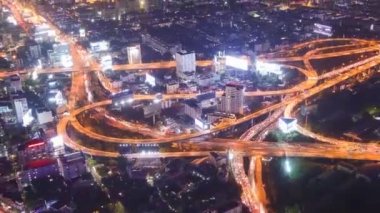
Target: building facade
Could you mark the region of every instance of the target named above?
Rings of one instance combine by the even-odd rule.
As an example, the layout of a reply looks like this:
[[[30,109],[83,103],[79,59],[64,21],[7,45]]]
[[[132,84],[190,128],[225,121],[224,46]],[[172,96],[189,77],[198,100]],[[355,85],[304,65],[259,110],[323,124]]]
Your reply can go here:
[[[179,51],[181,52],[177,52],[175,57],[176,61],[176,72],[177,76],[183,78],[187,78],[188,74],[185,73],[194,73],[196,70],[196,60],[195,53],[193,52]]]
[[[218,106],[218,111],[228,113],[239,114],[243,114],[244,104],[244,88],[242,85],[229,83],[231,84],[227,84],[225,88],[225,92],[221,98],[219,103]]]

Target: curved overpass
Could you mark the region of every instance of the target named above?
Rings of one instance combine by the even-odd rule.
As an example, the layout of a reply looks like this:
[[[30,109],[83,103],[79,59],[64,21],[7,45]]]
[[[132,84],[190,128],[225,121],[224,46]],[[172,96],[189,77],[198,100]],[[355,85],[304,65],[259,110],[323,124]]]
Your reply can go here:
[[[76,116],[81,113],[89,109],[111,104],[111,100],[96,103],[83,107],[72,112],[69,120],[74,128],[79,132],[93,139],[113,143],[130,143],[134,144],[141,143],[166,143],[186,140],[202,136],[207,134],[214,133],[245,122],[279,108],[288,105],[290,106],[297,102],[301,102],[307,98],[319,92],[345,80],[378,64],[376,60],[378,57],[376,56],[333,71],[335,75],[347,72],[343,75],[341,75],[334,79],[326,81],[325,83],[315,86],[317,82],[318,76],[310,63],[310,57],[314,55],[325,48],[322,48],[306,53],[304,57],[304,62],[307,69],[296,68],[308,77],[308,80],[292,88],[278,91],[267,91],[247,92],[247,96],[283,94],[306,91],[306,93],[293,97],[248,115],[233,122],[224,124],[216,127],[210,130],[191,134],[185,134],[164,138],[142,139],[118,138],[101,135],[84,127],[77,121]],[[192,98],[197,94],[173,94],[169,95],[164,95],[164,99],[175,99]],[[150,100],[155,97],[151,95],[135,95],[136,100]],[[287,65],[288,67],[295,68],[291,66]],[[67,124],[59,124],[61,125],[68,125]]]

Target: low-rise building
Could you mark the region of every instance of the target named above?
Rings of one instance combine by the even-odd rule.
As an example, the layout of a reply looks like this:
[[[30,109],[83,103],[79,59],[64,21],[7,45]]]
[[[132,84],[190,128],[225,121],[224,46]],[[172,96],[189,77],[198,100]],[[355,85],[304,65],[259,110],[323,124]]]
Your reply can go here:
[[[23,171],[19,173],[19,179],[22,186],[25,186],[29,184],[34,180],[41,178],[52,176],[56,176],[60,175],[59,170],[58,163],[56,159],[38,159],[26,163]]]
[[[1,118],[4,122],[6,124],[14,124],[17,122],[17,118],[11,101],[8,97],[7,99],[0,99],[0,112]]]
[[[52,111],[51,111],[47,109],[38,109],[36,110],[37,120],[38,124],[41,125],[49,123],[54,121],[54,118],[52,114]]]
[[[173,80],[174,81],[171,81],[165,85],[166,87],[166,93],[168,94],[177,93],[179,88],[179,84],[178,82]]]
[[[23,91],[22,88],[22,83],[21,79],[19,75],[13,75],[9,77],[10,87],[10,88],[12,92],[16,92]]]
[[[43,140],[39,138],[38,138],[27,141],[25,144],[21,145],[18,149],[19,153],[19,159],[21,163],[21,164],[25,164],[26,162],[33,161],[33,160],[47,158],[49,155],[49,151],[48,144]]]
[[[87,171],[85,156],[80,152],[76,152],[68,154],[64,155],[61,155],[58,159],[59,170],[61,174],[65,179],[70,180],[77,178],[86,173]]]

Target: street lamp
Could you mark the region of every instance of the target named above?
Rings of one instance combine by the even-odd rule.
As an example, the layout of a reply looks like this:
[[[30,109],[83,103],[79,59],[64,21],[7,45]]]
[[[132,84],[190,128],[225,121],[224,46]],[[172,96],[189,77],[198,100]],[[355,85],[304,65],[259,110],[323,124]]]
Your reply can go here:
[[[229,151],[228,154],[228,158],[229,160],[233,160],[234,156],[233,152],[231,151]]]
[[[125,101],[130,104],[135,100],[133,98],[129,98]]]
[[[284,169],[287,174],[290,174],[292,171],[292,169],[289,159],[285,159],[284,164]]]

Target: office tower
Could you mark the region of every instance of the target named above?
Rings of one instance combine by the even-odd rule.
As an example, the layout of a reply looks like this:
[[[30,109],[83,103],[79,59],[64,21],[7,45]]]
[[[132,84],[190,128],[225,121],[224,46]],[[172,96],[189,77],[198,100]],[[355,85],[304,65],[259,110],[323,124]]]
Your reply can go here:
[[[221,98],[221,99],[218,106],[218,111],[224,112],[226,113],[243,114],[244,100],[244,88],[242,85],[230,83],[226,85],[225,92]]]

